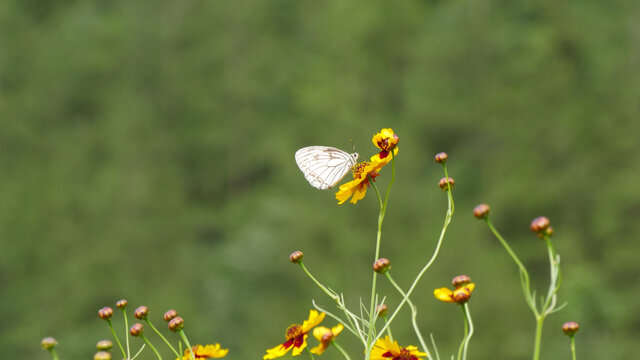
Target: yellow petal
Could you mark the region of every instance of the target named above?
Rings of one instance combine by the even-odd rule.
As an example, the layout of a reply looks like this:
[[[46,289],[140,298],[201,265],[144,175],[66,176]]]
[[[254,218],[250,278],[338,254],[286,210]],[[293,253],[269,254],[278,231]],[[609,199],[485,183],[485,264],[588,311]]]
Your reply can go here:
[[[318,326],[313,329],[313,336],[319,341],[321,340],[324,335],[325,334],[331,331],[331,330],[323,326]]]
[[[290,346],[285,348],[282,344],[270,349],[267,350],[267,354],[263,356],[263,359],[266,360],[273,359],[284,356],[290,350],[292,346]]]
[[[322,342],[315,347],[310,350],[311,353],[319,355],[322,355],[325,350],[327,348]]]
[[[338,325],[332,328],[331,331],[333,333],[334,337],[338,336],[342,331],[344,328],[345,327],[341,324],[338,324]]]
[[[303,342],[300,347],[295,347],[294,345],[292,352],[292,356],[297,356],[307,347],[307,343],[306,340],[308,336],[309,335],[305,334],[303,340]],[[321,314],[324,315],[324,313]]]
[[[302,332],[306,333],[308,332],[314,327],[322,322],[325,316],[325,313],[318,313],[318,311],[314,310],[310,310],[309,316],[308,320],[304,320],[302,327]]]
[[[452,298],[453,293],[450,289],[446,288],[442,287],[444,288],[435,289],[434,292],[434,296],[439,300],[445,302],[453,303],[454,302]]]

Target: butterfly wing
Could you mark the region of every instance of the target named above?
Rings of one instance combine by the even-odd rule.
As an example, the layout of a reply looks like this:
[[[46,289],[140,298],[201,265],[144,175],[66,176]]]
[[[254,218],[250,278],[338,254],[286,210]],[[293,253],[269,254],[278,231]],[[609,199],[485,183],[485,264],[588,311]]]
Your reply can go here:
[[[323,190],[331,188],[339,182],[351,169],[356,163],[358,157],[357,153],[350,154],[339,149],[325,146],[310,146],[298,150],[295,154],[295,161],[307,180],[313,187]]]

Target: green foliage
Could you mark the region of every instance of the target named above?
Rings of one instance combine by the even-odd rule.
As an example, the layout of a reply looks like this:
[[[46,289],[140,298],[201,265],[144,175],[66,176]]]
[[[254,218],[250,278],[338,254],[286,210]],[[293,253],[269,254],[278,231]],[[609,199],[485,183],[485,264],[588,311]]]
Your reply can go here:
[[[433,250],[447,202],[436,184],[441,174],[431,157],[440,150],[449,152],[449,174],[455,178],[456,215],[439,259],[414,295],[424,333],[434,332],[441,354],[455,352],[461,332],[457,310],[433,300],[432,290],[462,272],[478,283],[472,305],[476,333],[470,348],[476,359],[529,359],[534,326],[520,292],[516,268],[487,229],[470,215],[475,204],[490,203],[493,221],[532,272],[533,286],[543,290],[547,276],[545,246],[527,229],[531,218],[544,214],[550,218],[556,231],[554,242],[563,258],[563,286],[558,297],[570,305],[545,323],[542,358],[569,357],[568,342],[559,329],[564,320],[579,320],[578,352],[593,358],[631,358],[636,354],[637,320],[628,315],[637,305],[639,187],[640,80],[639,9],[637,1],[400,1],[351,2],[337,1],[64,1],[4,0],[0,6],[0,280],[2,288],[0,343],[5,358],[47,359],[37,343],[48,334],[58,338],[61,359],[90,358],[97,340],[110,336],[96,310],[125,296],[132,306],[147,304],[157,324],[166,308],[179,309],[192,343],[222,342],[233,358],[255,358],[282,338],[281,329],[308,313],[310,297],[328,305],[320,292],[287,258],[291,250],[304,250],[306,264],[325,284],[346,292],[352,307],[367,295],[378,205],[372,196],[355,205],[337,205],[332,191],[320,192],[308,186],[292,160],[297,147],[328,144],[349,150],[351,138],[363,157],[374,153],[369,137],[383,127],[392,127],[400,137],[397,176],[386,217],[382,255],[393,261],[395,279],[412,278]],[[408,315],[393,335],[413,341]]]

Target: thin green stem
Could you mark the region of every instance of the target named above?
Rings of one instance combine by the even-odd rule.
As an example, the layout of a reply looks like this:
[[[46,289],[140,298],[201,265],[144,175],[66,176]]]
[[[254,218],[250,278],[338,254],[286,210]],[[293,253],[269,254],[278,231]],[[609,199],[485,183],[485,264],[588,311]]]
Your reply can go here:
[[[59,358],[55,349],[56,348],[51,348],[49,349],[48,349],[53,360],[59,360]]]
[[[324,292],[335,301],[339,301],[339,296],[327,288],[322,284],[311,274],[301,260],[298,264],[299,264],[303,270],[323,291]]]
[[[527,303],[531,309],[534,314],[536,318],[540,315],[536,307],[534,299],[531,297],[530,282],[528,271],[511,248],[506,241],[497,230],[493,225],[489,218],[485,216],[485,221],[487,225],[496,238],[498,239],[508,253],[519,268],[521,276],[521,286]]]
[[[158,330],[148,319],[149,318],[145,318],[146,323],[150,326],[153,330],[166,344],[179,359],[180,357],[180,355],[176,350],[164,336]]]
[[[542,335],[543,324],[545,319],[544,315],[542,315],[537,318],[536,324],[536,328],[534,345],[534,349],[533,360],[539,360],[540,356],[541,341]]]
[[[342,354],[345,358],[347,360],[351,360],[349,356],[346,352],[336,341],[332,341],[332,343]]]
[[[130,359],[131,358],[130,353],[129,333],[128,321],[126,313],[126,308],[123,308],[122,311],[124,319],[125,327],[125,334],[126,348],[127,354],[126,359]]]
[[[463,351],[462,356],[462,360],[467,360],[468,345],[472,336],[474,331],[473,324],[470,313],[467,302],[462,307],[465,318],[465,337]]]
[[[431,355],[420,331],[417,322],[417,308],[407,296],[397,283],[393,279],[389,271],[383,273],[391,283],[401,295],[405,298],[411,309],[412,315],[411,320],[412,318],[412,323],[415,332],[419,340],[422,347],[426,353],[428,358],[431,358]]]
[[[575,342],[575,339],[573,335],[572,334],[570,341],[571,339],[571,345],[572,359],[575,360],[576,360]]]
[[[190,360],[195,360],[195,356],[193,352],[193,350],[183,330],[182,329],[178,331],[182,339],[185,343],[189,350],[190,356]]]
[[[451,221],[453,214],[454,207],[453,202],[452,192],[450,188],[447,189],[448,209],[445,218],[443,227],[440,234],[436,247],[432,256],[415,278],[411,286],[407,292],[406,295],[400,303],[389,319],[387,323],[379,332],[373,342],[380,338],[400,311],[416,287],[418,283],[424,274],[430,267],[438,256],[441,247],[444,239],[444,236]]]
[[[371,290],[371,295],[369,315],[369,325],[367,339],[367,343],[365,355],[365,360],[369,360],[371,349],[373,344],[372,340],[374,333],[374,327],[376,318],[375,309],[375,300],[377,281],[377,273],[373,271],[373,276]],[[382,225],[385,213],[385,205],[382,201],[379,190],[371,177],[369,182],[376,192],[380,205],[380,210],[378,218],[377,234],[376,239],[375,255],[374,260],[375,262],[379,257],[382,230]]]
[[[305,349],[309,355],[312,360],[316,360],[315,359],[313,355],[307,346],[306,348],[305,346]]]
[[[391,341],[393,341],[393,336],[390,328],[388,325],[387,329],[387,333]],[[388,320],[386,316],[383,316],[383,318],[385,322],[385,324],[388,324]]]
[[[138,335],[143,339],[143,340],[153,351],[159,360],[162,360],[162,358],[160,354],[159,354],[157,350],[148,340],[143,334]]]
[[[462,355],[465,343],[468,336],[469,330],[468,322],[467,322],[465,309],[462,305],[460,308],[462,309],[464,326],[464,334],[462,342],[460,344],[457,357],[457,360],[461,360],[462,359]]]
[[[113,328],[111,321],[108,319],[106,320],[113,336],[121,351],[124,358],[127,359],[128,359],[127,353],[126,353]]]
[[[447,181],[447,189],[448,197],[452,197],[451,196],[452,189],[451,186]],[[442,164],[444,173],[446,178],[448,178],[448,174],[446,166],[446,163],[444,163]],[[455,212],[454,211],[454,205],[452,200],[451,202],[451,213]]]

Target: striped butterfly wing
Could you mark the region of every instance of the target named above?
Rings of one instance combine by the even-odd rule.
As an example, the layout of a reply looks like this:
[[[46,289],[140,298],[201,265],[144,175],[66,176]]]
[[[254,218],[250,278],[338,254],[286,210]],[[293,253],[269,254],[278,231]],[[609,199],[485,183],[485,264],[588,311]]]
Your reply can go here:
[[[298,150],[295,154],[295,161],[309,183],[314,187],[321,190],[325,190],[330,188],[337,184],[352,168],[356,163],[358,156],[357,152],[350,154],[339,149],[325,146],[309,146]]]

